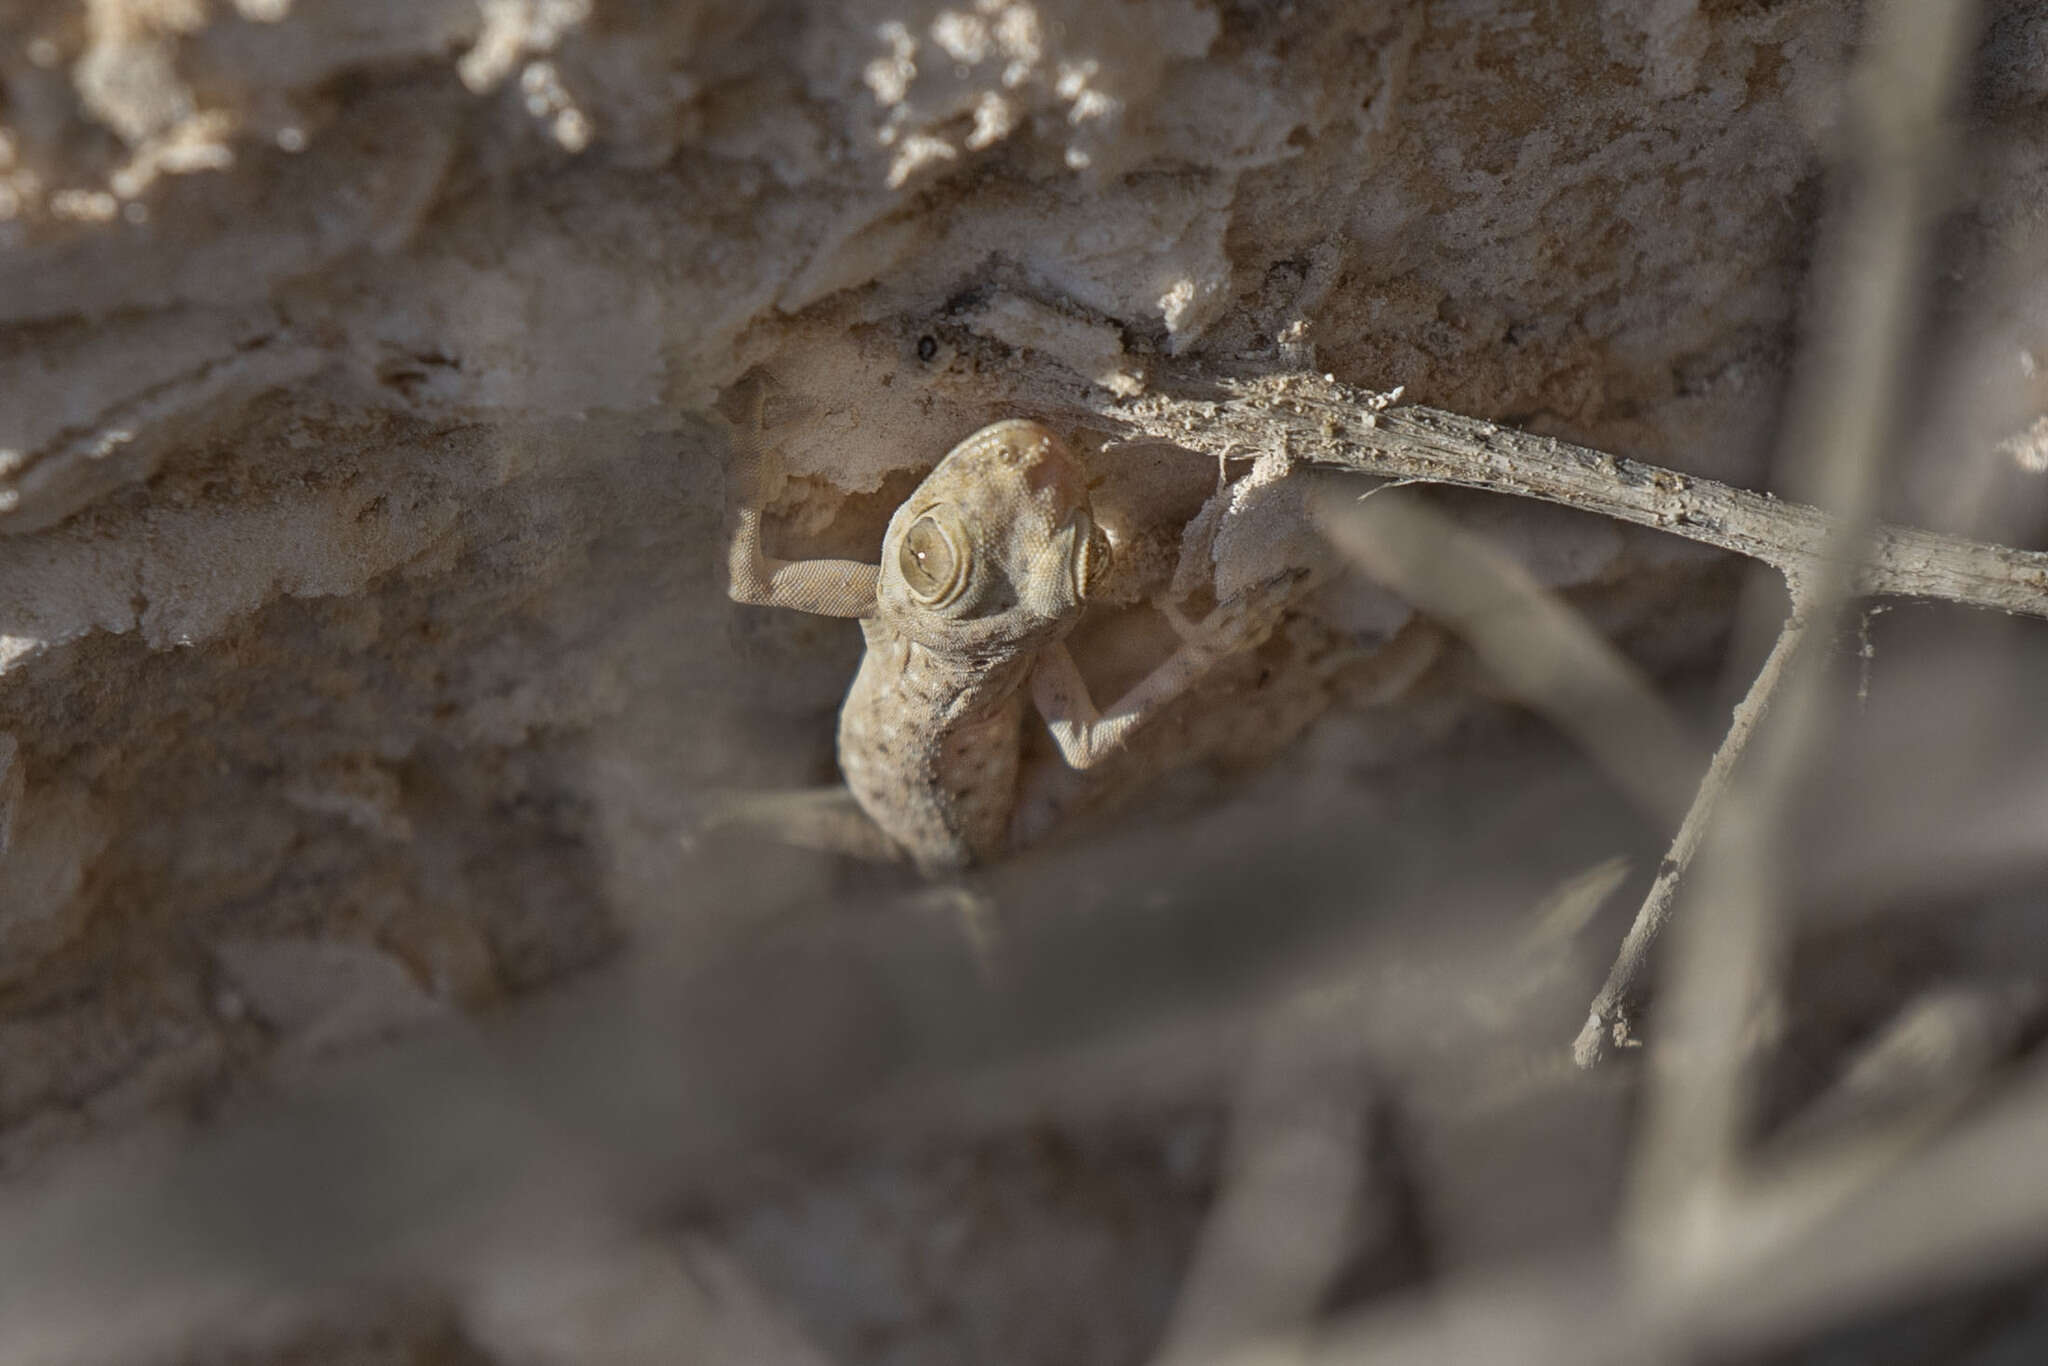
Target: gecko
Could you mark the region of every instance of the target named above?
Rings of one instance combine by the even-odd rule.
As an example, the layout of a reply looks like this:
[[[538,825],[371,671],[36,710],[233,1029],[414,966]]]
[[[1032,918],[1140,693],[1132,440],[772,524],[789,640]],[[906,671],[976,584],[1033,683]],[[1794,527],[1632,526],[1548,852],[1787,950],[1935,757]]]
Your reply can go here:
[[[846,789],[787,795],[769,819],[791,841],[874,858],[908,858],[926,875],[939,876],[999,857],[1024,839],[1015,825],[1026,709],[1040,716],[1066,764],[1083,771],[1102,762],[1227,655],[1259,644],[1277,623],[1290,575],[1254,587],[1192,622],[1162,603],[1181,640],[1178,648],[1106,710],[1098,709],[1065,641],[1112,564],[1112,541],[1093,517],[1085,469],[1068,444],[1038,421],[1013,417],[984,426],[956,444],[894,512],[883,538],[880,561],[771,559],[764,550],[764,512],[782,483],[781,467],[762,437],[764,394],[757,390],[751,425],[735,423],[727,592],[737,602],[859,620],[867,648],[838,716],[837,756]]]

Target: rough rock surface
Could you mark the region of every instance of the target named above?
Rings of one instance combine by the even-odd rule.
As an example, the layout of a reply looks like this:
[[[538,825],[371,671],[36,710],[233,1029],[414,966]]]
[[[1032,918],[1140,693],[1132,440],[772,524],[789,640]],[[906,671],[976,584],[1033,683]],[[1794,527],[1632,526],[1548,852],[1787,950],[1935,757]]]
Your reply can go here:
[[[958,436],[1005,411],[1027,375],[1135,394],[1161,365],[1200,358],[1319,372],[1740,483],[1759,482],[1792,344],[1857,6],[1838,0],[860,0],[815,4],[746,0],[16,0],[0,6],[0,1171],[29,1171],[68,1144],[168,1115],[456,1008],[480,1012],[604,959],[646,922],[718,922],[740,877],[718,852],[685,847],[706,786],[795,786],[829,780],[831,716],[859,645],[846,626],[732,609],[719,591],[724,395],[757,368],[772,377],[771,434],[796,479],[777,523],[787,549],[868,554],[896,498]],[[1127,1150],[1089,1140],[1048,1167],[1026,1139],[924,1168],[885,1157],[721,1218],[785,1306],[842,1360],[1137,1360],[1165,1312],[1205,1186],[1178,1117]],[[1408,613],[1369,585],[1329,583],[1257,658],[1224,671],[1155,749],[1241,776],[1310,734],[1314,771],[1333,774],[1424,748],[1454,720],[1470,668],[1392,680],[1371,662]],[[1708,662],[1731,600],[1716,561],[1647,535],[1522,507],[1472,515],[1657,669]],[[1957,278],[2035,233],[2048,180],[2048,21],[2019,3],[1993,9],[1978,87],[1976,198],[1954,235]],[[1171,638],[1142,597],[1163,587],[1216,471],[1170,449],[1093,454],[1122,554],[1120,605],[1087,623],[1076,644],[1104,686],[1142,671]],[[525,1360],[505,1317],[392,1311],[384,1346],[320,1328],[275,1360]],[[1122,1278],[1069,1334],[1004,1335],[1004,1277],[1051,1298]],[[1986,446],[2039,416],[2048,380],[2009,365],[1972,408]],[[748,871],[753,896],[814,901],[852,876],[814,859]],[[2048,356],[2048,313],[2020,299],[1972,354]],[[1080,1259],[1036,1283],[976,1220]],[[813,1265],[825,1247],[908,1258],[843,1281]],[[1141,756],[1098,808],[1117,821],[1161,765]],[[907,1243],[848,1231],[859,1220],[925,1229]],[[1179,779],[1159,801],[1222,800]]]

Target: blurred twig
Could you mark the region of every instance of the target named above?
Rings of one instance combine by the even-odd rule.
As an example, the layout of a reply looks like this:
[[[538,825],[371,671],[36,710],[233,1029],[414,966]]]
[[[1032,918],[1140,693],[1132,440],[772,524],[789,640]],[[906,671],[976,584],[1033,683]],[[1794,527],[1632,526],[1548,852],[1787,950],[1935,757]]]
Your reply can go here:
[[[1827,639],[1841,607],[1869,578],[1859,571],[1877,504],[1879,475],[1898,423],[1904,364],[1929,234],[1939,202],[1935,181],[1950,97],[1973,29],[1971,0],[1889,0],[1871,11],[1872,30],[1855,76],[1849,192],[1831,260],[1829,292],[1783,437],[1786,464],[1838,517],[1821,552],[1803,567],[1787,567],[1794,610],[1781,635],[1782,669],[1769,744],[1754,746],[1709,837],[1690,916],[1678,921],[1662,1021],[1653,1048],[1631,1223],[1638,1253],[1669,1272],[1707,1255],[1735,1215],[1730,1205],[1748,1123],[1754,1034],[1772,1008],[1782,944],[1787,830],[1796,784],[1819,753],[1832,703],[1810,642]]]
[[[37,1182],[0,1188],[0,1360],[9,1364],[158,1361],[162,1343],[197,1339],[262,1303],[378,1279],[431,1288],[454,1280],[488,1297],[501,1269],[612,1246],[666,1211],[702,1207],[768,1154],[790,1161],[856,1144],[961,1143],[963,1136],[1181,1104],[1218,1086],[1218,1040],[1277,988],[1345,983],[1346,1027],[1316,1036],[1336,1057],[1424,1057],[1459,1028],[1464,1012],[1435,989],[1403,989],[1415,964],[1432,964],[1425,981],[1501,980],[1523,971],[1513,938],[1460,927],[1467,906],[1492,906],[1500,887],[1466,858],[1467,844],[1507,824],[1460,800],[1461,825],[1423,808],[1363,831],[1342,813],[1277,810],[1063,848],[988,871],[986,887],[1006,915],[997,981],[957,921],[887,895],[715,946],[679,931],[670,957],[659,945],[476,1024],[453,1021],[371,1054],[336,1062],[278,1096],[231,1107],[163,1151],[85,1150]],[[1575,855],[1589,858],[1610,811],[1577,785]],[[1482,810],[1516,809],[1508,794],[1545,779],[1515,766],[1516,779],[1478,783]]]
[[[1268,1351],[1285,1354],[1281,1344],[1310,1330],[1318,1303],[1341,1264],[1367,1178],[1371,1089],[1362,1076],[1337,1080],[1305,1024],[1283,1018],[1268,1022],[1236,1098],[1224,1181],[1180,1289],[1178,1303],[1153,1366],[1206,1361],[1230,1345],[1263,1342]]]
[[[1315,504],[1316,520],[1340,551],[1377,580],[1464,639],[1515,696],[1578,741],[1654,820],[1678,820],[1699,771],[1699,747],[1633,663],[1514,559],[1411,496],[1354,499],[1334,490]]]
[[[1758,1174],[1732,1236],[1716,1240],[1687,1277],[1648,1285],[1630,1279],[1619,1264],[1599,1253],[1434,1291],[1424,1300],[1376,1307],[1335,1325],[1308,1354],[1254,1349],[1216,1358],[1233,1366],[1330,1366],[1367,1360],[1381,1366],[1455,1361],[1461,1366],[1622,1366],[1643,1361],[1720,1359],[1787,1346],[1868,1305],[1892,1306],[2048,1250],[2048,1185],[2039,1180],[2040,1153],[2048,1128],[2048,1077],[2038,1072],[1961,1129],[1888,1167],[1884,1181],[1864,1186],[1859,1199],[1811,1222],[1783,1223],[1777,1215],[1783,1200],[1815,1177],[1811,1158]]]

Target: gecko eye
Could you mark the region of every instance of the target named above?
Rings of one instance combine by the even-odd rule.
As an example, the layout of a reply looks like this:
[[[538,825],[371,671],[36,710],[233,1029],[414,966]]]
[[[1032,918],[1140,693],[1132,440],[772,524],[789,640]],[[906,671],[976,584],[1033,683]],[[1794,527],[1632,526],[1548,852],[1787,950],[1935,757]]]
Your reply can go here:
[[[924,604],[937,605],[955,596],[966,579],[966,561],[948,530],[933,514],[927,513],[912,523],[901,542],[898,558],[899,568],[912,595]]]

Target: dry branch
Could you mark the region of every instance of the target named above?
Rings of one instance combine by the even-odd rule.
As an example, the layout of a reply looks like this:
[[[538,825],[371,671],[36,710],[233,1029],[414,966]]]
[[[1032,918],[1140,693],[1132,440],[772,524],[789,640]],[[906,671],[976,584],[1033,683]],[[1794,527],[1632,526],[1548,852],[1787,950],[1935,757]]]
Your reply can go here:
[[[1187,393],[1215,393],[1214,399],[1158,393],[1091,413],[1083,423],[1125,439],[1158,440],[1217,456],[1240,456],[1282,446],[1302,462],[1364,474],[1461,486],[1541,500],[1660,530],[1757,559],[1796,580],[1813,577],[1828,557],[1834,520],[1817,508],[1433,408],[1388,406],[1388,396],[1308,374],[1232,379],[1191,373],[1168,381]],[[2048,618],[2048,555],[1908,527],[1880,526],[1874,532],[1854,591],[1863,595],[1920,598]],[[1071,408],[1056,415],[1073,420]]]

